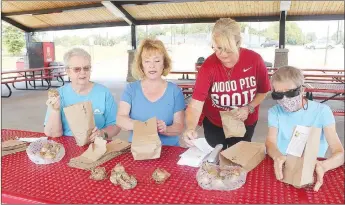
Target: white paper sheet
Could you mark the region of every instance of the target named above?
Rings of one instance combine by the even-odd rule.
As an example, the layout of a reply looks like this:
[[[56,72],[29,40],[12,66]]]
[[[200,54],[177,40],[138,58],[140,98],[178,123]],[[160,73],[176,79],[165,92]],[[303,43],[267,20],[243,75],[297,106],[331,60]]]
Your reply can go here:
[[[309,127],[301,126],[298,125],[294,131],[290,142],[287,149],[287,154],[293,155],[294,156],[301,157],[305,148],[308,137],[310,132],[310,128]]]
[[[208,144],[205,138],[199,138],[195,140],[193,140],[193,142],[195,145],[195,146],[190,148],[179,156],[181,157],[180,160],[176,163],[179,165],[184,165],[194,167],[200,167],[200,166],[207,155],[212,152],[214,148],[213,148],[209,145]]]
[[[197,148],[203,152],[209,154],[207,153],[211,153],[214,148],[211,147],[207,142],[205,138],[198,138],[192,141]]]

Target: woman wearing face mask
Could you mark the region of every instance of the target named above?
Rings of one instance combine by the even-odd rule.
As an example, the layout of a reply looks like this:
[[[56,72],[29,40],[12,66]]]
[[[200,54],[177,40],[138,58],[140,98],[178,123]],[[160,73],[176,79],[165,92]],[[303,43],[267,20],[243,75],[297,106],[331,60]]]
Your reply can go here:
[[[128,84],[124,91],[119,105],[118,120],[118,125],[125,130],[130,130],[131,134],[129,139],[130,143],[132,140],[133,120],[146,121],[155,116],[157,120],[157,130],[160,138],[163,145],[178,146],[179,144],[179,136],[184,127],[184,113],[185,105],[183,93],[180,88],[176,85],[163,79],[162,76],[167,76],[171,69],[171,61],[165,48],[162,42],[158,40],[153,40],[147,39],[142,41],[136,54],[132,69],[132,74],[138,81]]]
[[[260,55],[253,51],[241,47],[240,25],[235,21],[229,18],[224,18],[217,21],[212,32],[212,37],[214,53],[205,60],[198,73],[191,102],[190,102],[186,111],[186,124],[187,128],[184,134],[184,140],[188,146],[193,146],[192,140],[197,138],[197,133],[195,129],[198,123],[201,113],[205,116],[201,121],[203,125],[205,137],[209,145],[214,147],[218,144],[223,144],[223,150],[241,141],[251,141],[258,118],[260,104],[265,98],[266,94],[270,89],[270,85],[266,67],[263,60]],[[239,137],[225,138],[219,111],[231,110],[235,107],[238,107],[235,117],[243,121],[246,127],[246,132],[244,137]]]
[[[74,136],[69,126],[62,108],[81,102],[91,101],[96,126],[90,137],[90,141],[94,141],[95,137],[99,136],[105,139],[110,139],[115,136],[120,132],[120,128],[116,124],[116,118],[117,106],[109,89],[99,84],[90,81],[91,67],[91,57],[85,50],[78,48],[74,48],[66,53],[64,56],[64,62],[66,66],[66,71],[72,82],[57,89],[59,97],[58,95],[52,102],[49,98],[47,102],[48,108],[44,124],[44,133],[48,136],[54,137],[67,136]]]
[[[268,123],[269,129],[266,141],[267,153],[271,156],[274,161],[274,165],[276,177],[279,180],[283,179],[282,167],[286,160],[286,151],[291,138],[294,127],[298,125],[310,127],[315,127],[322,128],[318,157],[324,157],[328,147],[330,148],[332,155],[331,157],[324,161],[318,161],[316,165],[317,182],[313,190],[318,191],[323,182],[323,176],[327,171],[340,166],[344,163],[344,150],[336,131],[335,120],[332,111],[327,105],[308,100],[303,97],[303,91],[304,77],[301,70],[296,68],[287,66],[278,69],[273,75],[271,79],[273,88],[272,99],[277,100],[278,104],[268,110]]]

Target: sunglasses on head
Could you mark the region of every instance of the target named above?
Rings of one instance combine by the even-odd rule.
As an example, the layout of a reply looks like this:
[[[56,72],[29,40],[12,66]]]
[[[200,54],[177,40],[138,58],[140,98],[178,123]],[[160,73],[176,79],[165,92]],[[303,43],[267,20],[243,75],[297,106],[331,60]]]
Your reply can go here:
[[[91,66],[87,66],[83,67],[71,67],[68,69],[72,69],[74,73],[79,73],[83,68],[84,72],[89,72],[91,70]]]
[[[280,100],[284,98],[285,95],[288,99],[289,98],[295,97],[299,95],[301,91],[301,86],[298,87],[294,89],[289,90],[285,92],[279,92],[273,91],[271,94],[273,99],[276,100]]]

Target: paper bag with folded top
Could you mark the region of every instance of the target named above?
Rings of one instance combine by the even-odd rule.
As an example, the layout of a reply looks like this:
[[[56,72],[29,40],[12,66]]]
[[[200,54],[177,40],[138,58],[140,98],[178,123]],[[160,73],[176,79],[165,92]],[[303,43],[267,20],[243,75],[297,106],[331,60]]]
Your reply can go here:
[[[87,170],[90,170],[112,159],[117,156],[118,156],[127,151],[130,146],[130,143],[117,139],[111,142],[107,143],[106,142],[106,141],[101,138],[97,137],[94,143],[90,144],[88,148],[84,153],[77,157],[70,159],[70,162],[67,164],[71,167]]]
[[[92,103],[89,101],[85,102],[83,102],[71,105],[71,106],[66,107],[63,109],[70,128],[73,134],[75,139],[78,146],[83,146],[88,143],[89,143],[89,136],[91,135],[92,131],[95,127],[94,117],[92,109]]]
[[[298,132],[298,125],[294,131],[287,152],[287,159],[284,165],[283,172],[283,177],[282,181],[286,183],[290,184],[296,187],[296,188],[300,188],[306,185],[313,184],[314,180],[313,174],[314,172],[318,154],[320,141],[321,132],[321,128],[309,127],[303,127],[301,132]],[[302,155],[299,157],[300,153]]]
[[[221,152],[219,156],[220,161],[220,165],[233,165],[233,164],[242,166],[242,168],[243,168],[248,172],[255,168],[255,167],[261,163],[261,162],[265,157],[265,144],[261,143],[242,141],[241,141]]]
[[[131,146],[131,150],[134,160],[142,160],[155,159],[160,157],[162,144],[157,131],[157,122],[155,117],[150,119],[145,122],[135,121],[134,123],[132,143]]]
[[[234,113],[237,112],[237,109],[234,109],[230,111],[220,111],[221,118],[224,132],[226,138],[237,137],[244,137],[245,133],[246,133],[246,129],[243,121],[239,120],[234,117]]]
[[[25,151],[27,147],[27,144],[28,143],[17,140],[6,140],[8,141],[4,141],[1,143],[1,147],[2,153],[1,151],[1,156],[5,156],[11,154],[17,153],[18,152]]]

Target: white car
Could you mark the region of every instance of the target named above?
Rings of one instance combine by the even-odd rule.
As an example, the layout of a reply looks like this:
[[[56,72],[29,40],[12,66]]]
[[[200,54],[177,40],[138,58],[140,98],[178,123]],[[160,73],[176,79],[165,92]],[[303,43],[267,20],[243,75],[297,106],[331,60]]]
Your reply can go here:
[[[316,49],[318,48],[322,49],[326,48],[330,49],[334,48],[336,44],[335,43],[334,41],[330,40],[328,40],[328,44],[327,45],[327,40],[325,39],[319,39],[321,40],[317,40],[311,43],[306,44],[305,47],[305,48],[310,49]]]

